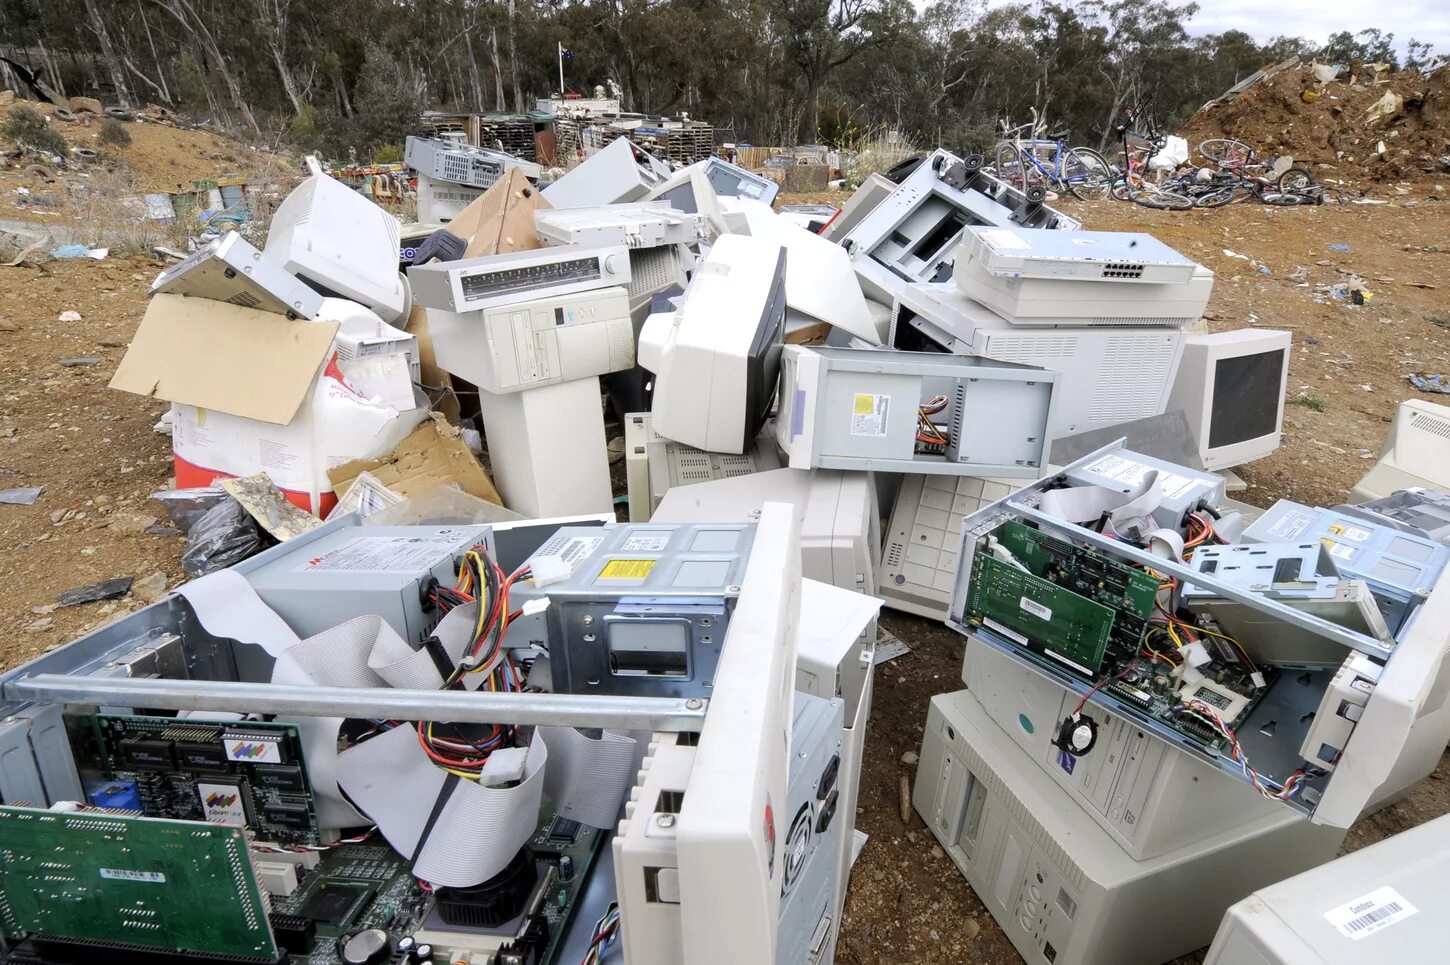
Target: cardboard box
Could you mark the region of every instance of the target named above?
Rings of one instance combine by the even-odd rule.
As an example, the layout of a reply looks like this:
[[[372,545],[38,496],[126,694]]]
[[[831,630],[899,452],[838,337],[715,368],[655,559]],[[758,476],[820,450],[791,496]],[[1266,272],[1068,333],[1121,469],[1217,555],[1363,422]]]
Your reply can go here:
[[[367,472],[391,491],[408,498],[420,495],[442,485],[455,484],[463,491],[497,505],[502,505],[502,500],[492,480],[465,443],[459,430],[452,426],[439,414],[433,413],[432,418],[426,421],[391,451],[376,458],[355,460],[329,470],[328,475],[337,496],[341,497],[362,473]]]
[[[298,320],[222,302],[171,295],[156,295],[112,381],[110,387],[172,402],[174,463],[178,488],[205,486],[217,479],[266,472],[291,502],[321,517],[337,502],[326,470],[345,463],[387,452],[404,439],[427,415],[426,408],[401,409],[370,398],[349,382],[340,367],[334,342],[339,323],[325,320]]]
[[[511,169],[481,196],[471,203],[447,225],[449,231],[469,242],[463,258],[472,258],[509,252],[536,249],[542,246],[537,234],[534,217],[535,211],[552,207],[537,188],[515,167]]]

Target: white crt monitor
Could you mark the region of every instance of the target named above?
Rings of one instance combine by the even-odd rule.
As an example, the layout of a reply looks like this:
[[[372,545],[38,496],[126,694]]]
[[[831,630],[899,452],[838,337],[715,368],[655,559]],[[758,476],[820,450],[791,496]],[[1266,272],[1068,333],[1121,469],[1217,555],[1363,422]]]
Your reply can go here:
[[[1450,494],[1450,407],[1413,398],[1400,403],[1378,462],[1353,488],[1349,502],[1358,503],[1383,498],[1403,489],[1422,488]]]
[[[784,334],[786,252],[779,244],[741,235],[720,236],[692,278],[678,312],[651,314],[642,327],[638,349],[638,363],[656,376],[651,408],[654,428],[660,435],[707,451],[740,454],[750,447],[769,413],[776,390]]]
[[[1166,408],[1184,412],[1197,440],[1200,458],[1204,469],[1216,470],[1235,466],[1264,457],[1279,448],[1292,335],[1288,331],[1243,329],[1229,332],[1189,335]]]
[[[314,158],[307,159],[313,174],[285,198],[275,213],[263,251],[263,259],[299,277],[323,294],[353,300],[376,312],[381,320],[389,324],[407,316],[412,304],[408,281],[398,271],[400,228],[398,220],[376,204],[324,173]]]

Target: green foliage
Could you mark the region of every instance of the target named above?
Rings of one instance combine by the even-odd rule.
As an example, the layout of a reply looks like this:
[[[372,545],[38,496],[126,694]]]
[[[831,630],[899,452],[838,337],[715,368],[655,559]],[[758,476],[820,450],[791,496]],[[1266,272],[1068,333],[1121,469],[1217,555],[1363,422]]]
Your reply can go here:
[[[183,109],[194,114],[204,114],[209,108],[205,75],[194,55],[188,50],[184,50],[180,56],[177,79],[179,102]]]
[[[1330,63],[1346,65],[1355,60],[1371,63],[1383,62],[1390,64],[1392,68],[1398,68],[1398,59],[1393,48],[1394,33],[1386,34],[1375,28],[1369,28],[1352,35],[1349,31],[1342,31],[1331,35],[1325,45],[1317,53],[1318,59]]]
[[[121,148],[130,147],[132,140],[130,133],[122,123],[114,119],[108,118],[102,122],[96,141],[103,146]]]
[[[1312,410],[1318,412],[1323,412],[1327,410],[1328,404],[1325,400],[1319,397],[1310,395],[1297,395],[1286,400],[1291,404]]]
[[[384,164],[401,163],[404,156],[403,146],[398,143],[381,145],[373,153],[373,159],[375,163]]]
[[[0,127],[0,134],[23,147],[64,157],[68,156],[68,145],[64,137],[47,123],[47,119],[30,107],[20,105],[12,108],[6,121]]]
[[[401,144],[408,134],[417,133],[423,107],[414,79],[386,49],[376,44],[369,44],[352,99],[355,113],[351,123],[352,143],[361,158],[369,156],[385,145]]]

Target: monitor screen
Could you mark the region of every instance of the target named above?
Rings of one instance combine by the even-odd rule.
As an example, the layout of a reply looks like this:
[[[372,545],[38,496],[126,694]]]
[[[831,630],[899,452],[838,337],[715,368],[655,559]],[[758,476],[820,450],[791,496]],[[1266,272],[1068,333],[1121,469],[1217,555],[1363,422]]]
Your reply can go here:
[[[1272,351],[1220,359],[1215,368],[1208,445],[1212,449],[1235,445],[1273,434],[1279,429],[1280,394],[1286,362],[1286,352],[1277,349]]]

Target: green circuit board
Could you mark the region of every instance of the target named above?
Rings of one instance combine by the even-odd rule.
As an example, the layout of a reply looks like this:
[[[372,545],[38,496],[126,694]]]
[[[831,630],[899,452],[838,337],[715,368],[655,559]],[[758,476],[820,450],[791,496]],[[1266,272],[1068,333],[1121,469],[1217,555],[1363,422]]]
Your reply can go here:
[[[1020,567],[991,555],[985,538],[979,546],[969,589],[966,618],[1024,646],[1043,652],[1095,679],[1111,654],[1131,659],[1137,654],[1158,594],[1158,581],[1151,574],[1118,562],[1097,551],[1062,540],[1013,519],[990,534]]]
[[[0,807],[0,917],[7,939],[61,939],[72,945],[96,944],[95,962],[107,961],[107,946],[139,950],[176,951],[219,956],[218,961],[276,961],[276,948],[241,829],[221,825],[95,812],[59,812],[19,807]]]

